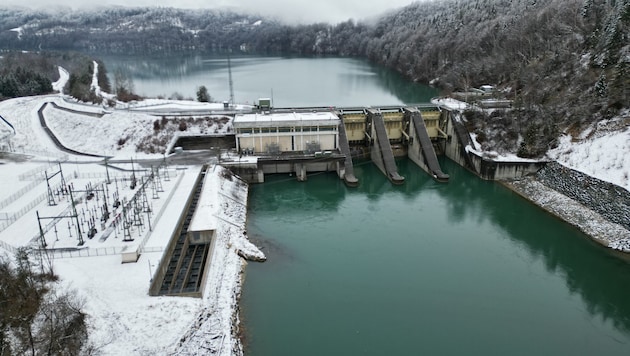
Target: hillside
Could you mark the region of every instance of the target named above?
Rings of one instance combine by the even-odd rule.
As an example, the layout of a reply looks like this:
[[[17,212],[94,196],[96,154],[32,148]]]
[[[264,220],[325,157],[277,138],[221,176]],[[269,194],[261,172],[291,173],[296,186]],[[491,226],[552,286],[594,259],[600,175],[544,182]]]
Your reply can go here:
[[[334,55],[363,57],[401,72],[411,80],[423,82],[431,81],[447,94],[486,84],[496,85],[501,96],[513,100],[515,109],[490,113],[468,112],[466,116],[471,131],[476,133],[487,150],[516,153],[523,157],[540,157],[558,145],[558,137],[564,133],[578,135],[599,121],[626,117],[630,99],[630,78],[627,74],[630,57],[630,1],[580,0],[445,0],[419,2],[370,22],[358,23],[349,21],[333,25],[324,23],[293,26],[257,16],[212,10],[184,10],[168,8],[106,8],[92,11],[0,9],[0,48],[29,50],[46,49],[69,49],[97,53],[154,53],[237,51],[309,55]]]
[[[425,81],[437,78],[436,83],[447,93],[487,84],[497,85],[509,99],[513,99],[518,110],[496,112],[489,117],[466,115],[474,123],[470,129],[485,133],[488,149],[516,152],[525,157],[537,157],[556,145],[556,139],[561,132],[579,133],[595,122],[621,115],[630,104],[630,78],[627,74],[630,52],[627,40],[630,29],[630,2],[586,1],[571,0],[517,1],[486,0],[470,1],[453,0],[449,1],[417,3],[397,13],[382,18],[375,27],[365,47],[365,55],[372,60],[397,69],[414,80]]]

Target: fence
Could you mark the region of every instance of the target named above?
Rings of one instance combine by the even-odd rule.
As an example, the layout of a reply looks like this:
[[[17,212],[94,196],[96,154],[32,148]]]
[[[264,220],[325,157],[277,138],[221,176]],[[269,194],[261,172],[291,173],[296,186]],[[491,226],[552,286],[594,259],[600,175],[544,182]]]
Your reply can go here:
[[[0,247],[11,253],[15,253],[17,249],[11,245],[3,241],[0,241]]]
[[[87,248],[76,250],[47,250],[56,258],[88,257],[95,256],[103,256],[123,253],[127,246],[120,247],[96,248]],[[11,213],[1,212],[0,219],[3,220],[0,224],[0,232],[4,231],[8,227],[29,212],[48,197],[48,191],[38,196],[27,205],[15,212]],[[172,170],[172,174],[178,177],[166,200],[155,217],[154,221],[157,222],[161,218],[176,190],[183,178],[185,171],[178,175],[178,170]],[[27,186],[21,189],[0,203],[0,208],[6,207],[13,202],[23,194],[42,182],[34,181]],[[139,253],[158,252],[163,251],[164,247],[145,247],[151,232],[147,229],[138,248]],[[107,178],[106,173],[82,173],[77,176],[85,179],[98,178]],[[42,172],[42,167],[44,170],[52,166],[51,164],[38,167],[23,175],[27,178]],[[12,253],[16,252],[16,247],[0,240],[0,247]],[[43,228],[45,232],[49,231],[58,221],[55,219],[50,222]],[[30,241],[36,244],[40,236],[38,232]],[[110,178],[123,178],[124,174],[110,174]],[[62,185],[58,184],[50,188],[55,190],[59,189]],[[67,215],[69,207],[60,215]],[[104,183],[100,182],[96,185]]]
[[[40,179],[45,179],[44,171],[54,166],[58,166],[58,162],[50,162],[50,163],[38,166],[18,176],[18,179],[22,181],[25,180],[35,179],[42,178]]]
[[[179,177],[166,199],[166,200],[155,217],[154,222],[159,221],[163,214],[166,209],[166,207],[170,201],[173,196],[183,177],[185,172],[182,172]],[[139,253],[148,252],[144,247],[146,244],[150,235],[150,231],[147,231],[143,239],[138,248]]]
[[[0,232],[4,230],[20,218],[30,211],[40,203],[48,198],[48,192],[41,194],[27,205],[23,207],[19,210],[10,215],[6,212],[6,222],[0,226]],[[52,187],[53,190],[60,188],[60,183],[56,186]]]
[[[14,202],[23,195],[38,185],[42,183],[41,181],[33,181],[27,185],[11,195],[0,202],[0,209],[2,209],[8,206]]]
[[[96,248],[86,248],[74,250],[46,250],[55,258],[68,258],[85,257],[106,256],[120,254],[127,251],[127,246],[117,246],[119,247]],[[142,241],[137,249],[137,251],[141,253],[160,252],[164,250],[164,246],[159,246],[145,247],[149,237],[150,237],[151,231],[147,229],[144,234]],[[170,192],[160,210],[155,217],[154,222],[157,222],[162,216],[167,206],[173,195],[183,178],[184,172],[181,173]]]
[[[68,156],[67,154],[63,154],[57,153],[53,151],[45,151],[35,150],[20,148],[15,148],[17,149],[13,149],[12,153],[20,153],[32,155],[48,157],[53,158],[56,160],[62,161],[66,161],[68,160]]]
[[[125,251],[126,246],[120,246],[116,247],[89,248],[76,249],[74,250],[58,250],[50,249],[45,252],[54,258],[60,258],[58,259],[69,258],[86,257],[107,256],[116,255],[121,253]]]

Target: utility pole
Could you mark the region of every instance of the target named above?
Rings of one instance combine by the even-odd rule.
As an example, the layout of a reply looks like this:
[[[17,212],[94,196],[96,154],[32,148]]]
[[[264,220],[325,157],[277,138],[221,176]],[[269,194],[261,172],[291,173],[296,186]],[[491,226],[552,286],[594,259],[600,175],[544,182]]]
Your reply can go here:
[[[108,157],[106,157],[105,159],[104,157],[104,162],[106,170],[107,182],[105,183],[110,184],[111,184],[111,182],[108,169]]]
[[[230,98],[230,102],[229,100],[230,105],[234,105],[234,96],[233,83],[231,67],[231,61],[230,54],[231,50],[228,50],[228,66],[229,82]]]

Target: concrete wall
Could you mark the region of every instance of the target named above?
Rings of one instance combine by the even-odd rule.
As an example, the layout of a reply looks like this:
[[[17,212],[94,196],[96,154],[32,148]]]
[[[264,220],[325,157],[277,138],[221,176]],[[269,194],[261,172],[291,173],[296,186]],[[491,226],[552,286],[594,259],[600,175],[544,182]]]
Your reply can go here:
[[[575,200],[597,212],[610,221],[621,225],[630,231],[630,192],[623,188],[587,175],[563,166],[555,162],[548,164],[536,174],[536,178],[545,185]]]
[[[470,143],[466,142],[462,143],[457,135],[451,118],[449,118],[446,130],[448,138],[445,144],[445,155],[460,165],[469,168],[482,179],[489,180],[497,180],[512,179],[535,173],[547,164],[547,162],[502,161],[496,161],[488,158],[482,157],[476,153],[470,151],[466,152],[464,148]],[[470,168],[468,162],[473,165]]]
[[[389,139],[394,141],[398,141],[402,140],[403,134],[402,136],[404,118],[402,113],[383,113],[382,115],[387,134]]]
[[[335,161],[325,162],[305,162],[303,163],[271,163],[261,164],[261,167],[264,174],[296,173],[299,165],[303,165],[306,172],[337,171],[337,165]]]
[[[417,136],[416,130],[413,126],[413,124],[410,124],[409,137],[410,135],[410,144],[407,151],[408,158],[426,172],[431,174],[427,165],[424,158],[422,151],[422,146]]]
[[[387,176],[386,170],[385,169],[383,160],[382,155],[379,144],[378,139],[375,138],[375,142],[374,143],[371,147],[370,156],[370,158],[375,165]]]
[[[184,209],[180,213],[178,220],[177,226],[173,232],[166,249],[163,254],[150,286],[149,293],[150,296],[158,296],[174,250],[177,245],[178,238],[172,238],[180,232],[183,227],[186,217],[190,209],[194,194],[197,187],[205,176],[200,173],[196,179],[195,183],[192,189],[189,193]],[[206,169],[205,167],[202,172]]]
[[[463,154],[463,147],[465,147],[466,143],[462,143],[458,138],[453,125],[450,118],[447,122],[446,133],[448,137],[444,145],[444,154],[449,158],[463,167],[467,167],[466,159]]]
[[[468,152],[477,170],[477,175],[481,178],[487,180],[501,180],[518,178],[535,173],[547,164],[547,162],[533,162],[511,161],[495,161],[490,159],[484,158],[473,152]]]
[[[440,113],[436,111],[432,111],[428,112],[421,112],[427,131],[428,135],[432,138],[439,137],[438,129],[439,125]]]
[[[251,167],[243,165],[230,165],[225,167],[227,168],[242,179],[248,183],[262,183],[265,181],[260,179],[259,170],[257,166]]]
[[[349,123],[345,124],[346,130],[347,138],[349,142],[356,141],[362,141],[366,139],[365,135],[366,127],[365,122],[360,122],[362,123]]]

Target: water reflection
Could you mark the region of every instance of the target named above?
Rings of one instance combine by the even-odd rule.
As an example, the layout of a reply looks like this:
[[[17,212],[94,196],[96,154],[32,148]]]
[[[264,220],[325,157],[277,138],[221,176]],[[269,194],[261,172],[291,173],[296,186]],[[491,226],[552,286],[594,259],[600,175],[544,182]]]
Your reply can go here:
[[[563,276],[571,293],[578,293],[587,305],[587,310],[591,315],[612,321],[615,327],[626,332],[630,331],[630,263],[619,258],[612,252],[591,241],[579,231],[565,223],[560,223],[554,218],[497,183],[480,180],[448,159],[441,161],[442,166],[451,176],[450,182],[446,184],[436,182],[408,159],[397,160],[398,169],[405,178],[405,185],[393,186],[371,161],[358,161],[355,170],[360,180],[360,188],[348,190],[348,194],[364,194],[370,202],[376,202],[393,190],[400,192],[408,200],[413,200],[424,190],[430,189],[445,199],[449,220],[454,224],[467,220],[474,220],[480,225],[486,223],[498,226],[505,232],[504,237],[522,246],[529,260],[541,260],[549,273]],[[346,189],[338,184],[333,184],[325,200],[318,196],[322,185],[309,182],[299,188],[308,198],[303,201],[307,209],[337,209]],[[278,196],[279,201],[294,198],[291,187],[283,191],[289,196]],[[335,202],[332,206],[323,202]]]
[[[406,81],[398,73],[372,65],[365,61],[347,58],[325,57],[269,57],[252,55],[250,56],[234,56],[231,60],[235,97],[238,102],[251,102],[259,97],[275,96],[276,107],[315,106],[357,106],[400,105],[404,103],[426,102],[438,93],[430,87]],[[117,69],[129,74],[134,81],[138,94],[150,96],[167,95],[177,91],[187,97],[194,97],[196,89],[199,85],[205,85],[216,100],[226,100],[229,93],[227,55],[205,56],[194,55],[159,57],[100,55],[108,70],[111,82]]]
[[[357,189],[345,188],[333,173],[314,176],[304,183],[276,181],[253,187],[250,224],[264,234],[276,234],[278,244],[286,246],[294,258],[289,262],[271,252],[267,264],[253,266],[244,294],[255,337],[253,354],[289,354],[299,348],[301,354],[330,354],[329,345],[334,344],[339,354],[389,354],[380,339],[396,343],[395,354],[535,354],[537,350],[552,354],[574,354],[582,348],[569,343],[579,334],[587,350],[601,350],[602,354],[619,354],[629,340],[628,265],[582,237],[577,231],[561,223],[497,184],[480,180],[447,160],[440,162],[452,178],[448,184],[437,183],[409,160],[401,160],[396,163],[407,181],[401,186],[393,186],[371,162],[357,162],[356,172],[361,184]],[[321,345],[313,344],[312,332],[320,334]],[[297,322],[304,327],[298,331],[292,328]],[[275,346],[286,341],[286,348]]]
[[[564,276],[568,289],[573,293],[579,293],[586,304],[589,314],[602,316],[606,320],[611,320],[616,327],[626,332],[630,332],[630,264],[614,255],[614,253],[591,241],[579,231],[565,223],[558,223],[556,218],[545,213],[540,209],[498,184],[477,179],[470,173],[462,169],[450,169],[452,173],[448,188],[437,191],[448,203],[449,216],[455,221],[460,221],[466,218],[490,222],[505,230],[505,237],[525,247],[531,259],[542,259],[546,268],[550,273]],[[446,166],[451,166],[455,163],[448,162]]]
[[[281,215],[288,210],[292,210],[295,206],[299,206],[301,210],[305,211],[324,212],[333,212],[337,211],[339,204],[345,197],[347,190],[342,181],[333,173],[311,173],[307,175],[308,182],[297,182],[295,175],[284,174],[266,175],[264,184],[257,185],[253,188],[267,196],[267,198],[260,207],[254,202],[250,209],[261,210]],[[320,179],[314,179],[308,180],[310,178],[318,177]]]
[[[404,103],[409,104],[424,103],[429,101],[429,99],[438,95],[438,90],[429,86],[417,83],[411,83],[399,73],[383,67],[373,66],[372,69],[376,74],[378,78],[377,82],[383,89],[392,93]]]

